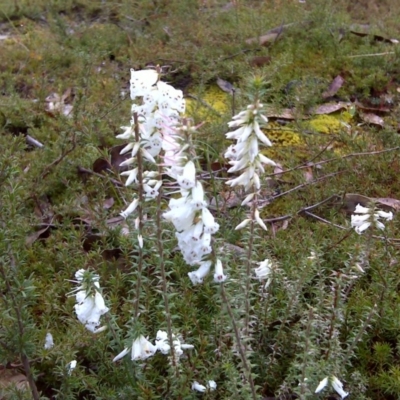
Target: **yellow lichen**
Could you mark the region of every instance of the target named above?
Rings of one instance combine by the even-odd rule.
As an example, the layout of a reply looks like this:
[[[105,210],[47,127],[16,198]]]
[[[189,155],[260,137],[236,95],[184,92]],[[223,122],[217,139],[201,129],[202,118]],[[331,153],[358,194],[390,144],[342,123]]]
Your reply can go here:
[[[312,130],[320,133],[324,133],[328,134],[333,133],[337,133],[345,129],[345,124],[351,120],[351,116],[349,112],[344,112],[344,113],[324,115],[318,115],[312,118],[306,125]]]
[[[220,122],[220,118],[225,115],[230,113],[232,101],[232,97],[228,94],[224,92],[217,86],[214,85],[209,87],[200,95],[194,95],[186,97],[186,111],[187,115],[193,117],[197,123],[205,121],[210,122],[216,121]]]

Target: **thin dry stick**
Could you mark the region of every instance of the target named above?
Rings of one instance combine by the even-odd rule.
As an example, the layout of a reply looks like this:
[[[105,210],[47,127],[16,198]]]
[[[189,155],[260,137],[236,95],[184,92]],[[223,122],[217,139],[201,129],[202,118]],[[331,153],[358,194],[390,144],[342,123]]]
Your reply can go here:
[[[142,236],[143,224],[143,206],[144,202],[143,189],[143,158],[140,150],[136,154],[137,159],[138,169],[138,199],[139,203],[137,208],[138,212],[139,223],[138,230],[138,235]],[[139,244],[138,249],[137,275],[136,288],[136,292],[134,302],[134,313],[136,319],[139,314],[140,293],[141,289],[141,280],[143,269],[143,251],[141,246]],[[140,142],[138,117],[137,112],[133,114],[134,124],[135,140],[138,144]]]
[[[167,277],[165,268],[164,255],[162,222],[161,219],[161,212],[162,208],[161,201],[163,197],[162,186],[159,190],[159,194],[157,198],[156,229],[157,229],[157,245],[159,258],[159,262],[162,284],[162,291],[165,309],[167,325],[168,341],[169,339],[171,353],[172,363],[175,368],[176,375],[179,376],[179,368],[177,368],[177,361],[175,357],[175,350],[173,344],[173,339],[171,317],[168,298],[168,290]],[[159,179],[162,180],[163,169],[159,164]]]
[[[400,145],[396,147],[383,150],[370,152],[356,153],[352,153],[341,157],[324,160],[314,164],[314,166],[316,166],[324,164],[335,161],[338,161],[353,157],[365,156],[381,154],[383,153],[395,151],[400,149]],[[267,175],[265,176],[271,177],[279,175],[279,176],[292,171],[309,167],[309,165],[305,164],[301,164],[301,165],[279,172],[272,174]],[[320,153],[315,157],[312,158],[315,159]]]
[[[65,157],[74,151],[77,145],[76,135],[75,131],[72,137],[72,143],[70,148],[66,150],[56,159],[53,162],[46,166],[41,176],[42,180],[43,179],[50,173],[52,167],[53,167],[57,165],[61,162],[62,162]]]
[[[255,196],[252,207],[249,237],[246,265],[246,275],[245,298],[245,318],[244,335],[247,341],[249,335],[249,322],[251,310],[250,299],[251,275],[251,268],[253,247],[255,222],[255,212],[257,205],[257,196]],[[247,350],[247,342],[244,344]]]
[[[348,58],[368,57],[378,56],[389,55],[397,54],[394,52],[384,52],[380,53],[373,53],[367,54],[355,55],[345,56]]]
[[[274,196],[272,196],[272,199],[275,200],[275,199],[283,196],[297,190],[312,184],[314,184],[323,180],[327,178],[332,177],[339,174],[348,171],[346,170],[342,170],[329,174],[325,175],[319,178],[312,181],[301,184],[295,187],[290,189],[285,192],[280,193]]]
[[[240,335],[239,329],[238,328],[229,302],[226,294],[225,289],[224,283],[221,283],[221,293],[223,301],[227,309],[228,314],[230,318],[235,335],[236,340],[242,362],[250,385],[253,400],[257,400],[258,399],[256,391],[255,386],[251,373],[251,369],[248,363],[245,352]]]

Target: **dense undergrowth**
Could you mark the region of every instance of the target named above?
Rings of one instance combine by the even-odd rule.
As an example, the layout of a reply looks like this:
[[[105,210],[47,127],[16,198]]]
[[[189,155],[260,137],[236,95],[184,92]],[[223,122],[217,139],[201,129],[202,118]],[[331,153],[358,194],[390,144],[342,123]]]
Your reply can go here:
[[[399,113],[400,64],[398,19],[400,10],[399,1],[354,1],[350,7],[343,1],[178,1],[36,1],[2,1],[0,16],[0,398],[97,399],[253,399],[244,365],[239,355],[235,328],[242,332],[244,320],[250,320],[245,346],[258,398],[336,398],[329,388],[315,395],[319,381],[334,374],[344,383],[350,399],[396,399],[400,397],[400,369],[399,228],[397,212],[400,208]],[[184,91],[188,113],[200,127],[194,139],[210,207],[220,226],[214,243],[222,255],[228,280],[221,286],[208,279],[201,285],[193,286],[188,277],[189,269],[177,250],[173,228],[165,222],[163,236],[170,311],[175,334],[194,347],[181,358],[179,368],[173,368],[161,353],[144,362],[111,361],[142,330],[153,342],[158,330],[167,328],[159,256],[153,225],[157,207],[149,205],[143,232],[149,238],[141,251],[133,238],[134,222],[119,216],[136,191],[124,185],[118,136],[130,120],[129,70],[153,65],[164,65],[163,80]],[[269,169],[262,178],[262,212],[268,231],[256,230],[253,237],[234,229],[249,211],[239,205],[243,194],[226,186],[227,121],[247,105],[246,81],[252,74],[265,76],[266,93],[261,100],[268,106],[269,123],[264,131],[275,145],[264,152],[281,166]],[[109,313],[101,317],[108,329],[95,335],[79,323],[74,312],[73,278],[79,268],[98,273]],[[367,206],[372,200],[379,208],[396,214],[384,231],[369,230],[360,236],[350,227],[350,217],[358,203]],[[254,241],[252,263],[270,259],[273,266],[270,285],[253,278],[247,299],[245,292],[248,241]],[[203,384],[214,379],[218,389],[201,394],[191,389],[194,380]],[[139,254],[143,263],[140,297],[135,299]],[[314,114],[318,106],[344,103],[336,112]],[[234,97],[217,87],[217,77],[235,86]],[[337,75],[345,80],[332,95],[323,95]],[[265,45],[249,41],[275,29]],[[55,346],[43,349],[47,332],[52,332]],[[69,374],[68,363],[77,359],[77,368]],[[139,304],[140,318],[133,319],[135,304]],[[250,316],[245,314],[247,300],[251,306]],[[167,198],[162,199],[161,209],[167,209]]]

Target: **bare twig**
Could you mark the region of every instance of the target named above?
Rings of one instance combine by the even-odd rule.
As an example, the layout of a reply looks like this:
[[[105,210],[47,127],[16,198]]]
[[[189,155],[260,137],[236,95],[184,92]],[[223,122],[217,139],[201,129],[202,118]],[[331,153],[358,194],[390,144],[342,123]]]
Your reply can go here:
[[[353,55],[347,56],[347,58],[351,58],[368,57],[379,56],[390,55],[397,54],[394,52],[384,52],[380,53],[375,53],[367,54]]]
[[[321,181],[339,174],[348,171],[346,170],[342,170],[329,174],[325,175],[319,178],[312,181],[301,184],[286,191],[278,194],[272,197],[271,199],[274,200],[277,198],[281,197],[292,192],[307,186]]]
[[[378,151],[367,152],[359,153],[353,153],[340,157],[323,160],[314,164],[314,166],[325,164],[331,162],[338,161],[353,157],[365,156],[382,154],[383,153],[395,151],[400,149],[400,145],[396,147]],[[271,174],[266,176],[271,177],[278,175],[282,175],[289,172],[300,169],[306,168],[310,167],[307,164],[311,161],[300,165],[286,170]],[[327,149],[326,146],[321,152],[314,156],[312,160],[315,159]],[[331,142],[327,145],[329,146]]]
[[[99,177],[105,179],[110,180],[114,185],[119,187],[123,187],[124,185],[123,183],[115,179],[111,178],[106,175],[101,174],[85,168],[80,166],[78,166],[78,172],[85,173]]]
[[[74,131],[72,138],[72,143],[70,148],[63,151],[61,155],[51,163],[45,167],[41,177],[43,179],[49,174],[52,168],[53,167],[57,165],[64,160],[65,157],[74,151],[77,145],[77,141],[76,134]]]

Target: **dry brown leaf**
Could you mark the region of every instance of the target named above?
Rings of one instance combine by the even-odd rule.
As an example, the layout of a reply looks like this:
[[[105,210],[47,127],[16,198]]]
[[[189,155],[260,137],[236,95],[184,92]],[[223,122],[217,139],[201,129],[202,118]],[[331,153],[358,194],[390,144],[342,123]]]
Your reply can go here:
[[[388,211],[392,211],[392,210],[396,211],[400,211],[400,200],[395,199],[391,198],[375,198],[374,201],[384,209],[386,208]]]
[[[358,36],[363,37],[370,35],[372,36],[372,38],[376,41],[384,42],[394,44],[398,44],[399,40],[398,39],[386,37],[378,34],[371,34],[371,26],[367,24],[352,24],[350,28],[350,32]]]
[[[113,206],[115,201],[114,202],[114,198],[111,197],[107,199],[103,202],[103,208],[105,209],[109,209]]]
[[[45,226],[36,231],[29,234],[25,240],[25,242],[26,246],[30,246],[39,239],[45,239],[49,237],[50,233],[50,228],[55,228],[55,226],[50,224],[49,224]]]
[[[327,91],[325,91],[322,95],[323,98],[326,98],[334,96],[342,86],[344,82],[344,78],[338,74],[331,83]]]
[[[11,398],[11,393],[17,389],[18,391],[25,392],[30,390],[28,381],[26,376],[13,369],[9,369],[3,368],[5,369],[0,369],[0,400],[5,400]]]
[[[232,84],[231,83],[220,78],[217,78],[217,84],[221,90],[232,95],[234,94],[236,90]]]
[[[283,119],[292,120],[296,119],[294,112],[294,110],[288,108],[286,109],[281,109],[277,110],[272,108],[267,108],[264,114],[269,118],[278,118]]]
[[[280,33],[271,32],[273,33],[268,33],[264,35],[258,37],[254,37],[246,40],[245,42],[248,44],[258,44],[264,46],[268,45],[276,41],[280,35]]]
[[[360,116],[363,121],[367,123],[382,127],[384,127],[384,120],[379,116],[375,114],[369,113],[360,113]]]
[[[329,114],[336,112],[343,109],[347,109],[353,103],[347,102],[330,102],[332,103],[327,103],[314,108],[309,111],[311,112],[309,113],[318,115]]]
[[[400,211],[400,200],[395,199],[391,198],[372,198],[365,196],[357,194],[346,194],[343,199],[344,204],[348,213],[353,213],[358,203],[359,204],[364,207],[368,207],[371,202],[373,202],[380,208],[386,211]]]
[[[314,180],[312,168],[310,167],[308,167],[303,170],[303,174],[306,182],[310,182]]]
[[[249,64],[254,67],[262,67],[271,63],[271,57],[267,56],[258,56],[250,59]]]

